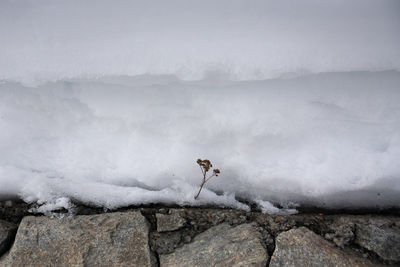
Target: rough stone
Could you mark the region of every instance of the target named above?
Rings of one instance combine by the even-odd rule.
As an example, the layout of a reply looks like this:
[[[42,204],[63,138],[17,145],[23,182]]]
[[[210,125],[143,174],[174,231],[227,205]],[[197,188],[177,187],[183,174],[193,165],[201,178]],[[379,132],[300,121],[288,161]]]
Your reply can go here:
[[[186,221],[185,219],[181,217],[180,212],[179,210],[173,209],[174,210],[170,210],[170,214],[162,214],[158,213],[156,214],[157,224],[157,232],[173,231],[183,227]]]
[[[229,209],[209,209],[185,209],[184,215],[187,221],[192,225],[194,230],[202,232],[214,226],[218,225],[222,223],[228,223],[232,225],[242,224],[247,222],[247,217],[245,211]]]
[[[0,261],[0,266],[94,266],[127,266],[131,265],[149,266],[149,258],[151,265],[158,266],[161,257],[163,266],[177,266],[186,265],[191,266],[218,265],[252,265],[241,258],[247,257],[248,242],[252,251],[254,245],[240,233],[233,234],[229,231],[239,231],[240,225],[252,222],[251,228],[264,249],[264,254],[274,255],[274,262],[278,261],[279,253],[285,257],[278,265],[298,261],[293,265],[307,266],[309,259],[314,265],[333,266],[360,265],[367,266],[373,262],[375,266],[385,264],[399,265],[399,240],[400,216],[393,214],[389,215],[373,214],[358,215],[306,213],[288,216],[272,215],[228,209],[208,208],[139,207],[122,208],[123,214],[135,212],[146,223],[140,214],[146,217],[149,227],[142,231],[142,223],[135,224],[120,215],[105,214],[102,208],[77,205],[77,215],[90,215],[84,220],[78,216],[74,218],[58,220],[45,217],[25,218],[22,225],[24,230],[20,229],[14,247],[3,255]],[[10,248],[16,232],[16,226],[24,216],[32,215],[28,212],[30,205],[15,201],[0,202],[0,219],[14,223],[14,232],[7,241],[6,250]],[[291,240],[290,250],[281,243],[282,233],[301,226],[313,231]],[[235,247],[230,243],[231,239],[241,247],[240,260],[236,255]],[[127,239],[134,230],[138,232],[135,244]],[[171,226],[165,232],[161,224],[164,217]],[[142,255],[143,261],[133,259],[131,249],[136,250],[135,254]],[[267,262],[267,255],[263,259],[261,265]],[[319,241],[323,236],[330,241]],[[121,261],[127,255],[131,260]],[[173,219],[176,215],[181,222],[177,222]],[[278,235],[277,244],[275,251],[275,239]],[[222,224],[225,228],[216,231]],[[278,252],[286,248],[289,252]],[[149,257],[148,245],[152,252]],[[236,258],[229,261],[230,255]],[[200,237],[211,232],[207,237]],[[167,264],[165,259],[172,259]],[[121,240],[116,242],[115,236]]]
[[[116,266],[150,266],[151,262],[148,240],[148,227],[146,219],[138,211],[122,213],[118,212],[86,216],[77,216],[72,218],[52,219],[45,217],[25,217],[22,221],[18,230],[15,241],[8,255],[0,261],[0,266]]]
[[[286,232],[280,233],[276,239],[276,244],[274,253],[271,258],[270,267],[284,266],[361,266],[377,266],[368,260],[345,252],[336,247],[318,235],[304,227],[301,227],[296,229],[292,229]]]
[[[334,233],[328,234],[325,235],[326,238],[331,240],[338,246],[342,248],[343,248],[349,244],[354,240],[355,224],[352,220],[346,217],[340,217],[334,221],[329,227]]]
[[[10,246],[12,241],[16,231],[17,231],[17,225],[3,220],[0,220],[0,257]]]
[[[160,265],[163,266],[240,266],[265,266],[268,259],[268,255],[261,243],[261,235],[252,224],[244,224],[233,227],[226,223],[219,225],[211,228],[195,237],[191,243],[179,248],[173,253],[165,255],[160,255]]]
[[[286,231],[290,229],[296,225],[296,218],[300,218],[296,216],[280,216],[264,214],[257,214],[255,218],[255,220],[258,224],[263,226],[268,229],[271,233],[275,235],[282,231]]]
[[[374,252],[382,258],[389,261],[400,262],[400,219],[394,220],[395,219],[377,218],[372,218],[368,220],[358,220],[356,226],[355,243],[369,250]]]
[[[165,254],[173,252],[178,245],[180,244],[182,237],[181,238],[181,233],[177,232],[172,232],[160,233],[156,232],[151,234],[151,248],[158,253],[163,254]]]

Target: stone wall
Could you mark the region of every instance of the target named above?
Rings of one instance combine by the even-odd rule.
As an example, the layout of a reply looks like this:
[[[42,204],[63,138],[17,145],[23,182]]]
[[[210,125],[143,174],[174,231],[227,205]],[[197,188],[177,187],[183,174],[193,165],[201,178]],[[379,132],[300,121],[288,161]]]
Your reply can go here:
[[[27,216],[27,211],[22,208],[15,210],[16,205],[12,205],[7,209],[0,209],[0,266],[187,266],[361,266],[398,265],[400,261],[400,216],[303,214],[287,216],[270,215],[227,209],[201,208],[183,208],[149,207],[126,209],[115,212],[103,212],[99,209],[80,207],[75,217],[51,218],[44,216]]]

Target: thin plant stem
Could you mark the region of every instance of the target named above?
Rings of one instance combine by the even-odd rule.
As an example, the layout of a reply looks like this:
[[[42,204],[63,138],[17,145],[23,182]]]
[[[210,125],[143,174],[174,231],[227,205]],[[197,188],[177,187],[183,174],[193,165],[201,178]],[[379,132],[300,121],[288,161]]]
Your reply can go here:
[[[198,197],[205,183],[206,182],[202,182],[200,186],[200,188],[196,196],[195,197],[196,201]]]
[[[203,177],[202,176],[202,181],[200,187],[200,188],[197,194],[197,195],[193,198],[197,200],[200,194],[202,189],[207,181],[214,177],[214,176],[218,176],[219,172],[220,173],[219,169],[215,169],[213,170],[213,174],[209,177],[207,179],[207,173],[210,169],[212,166],[211,162],[208,160],[204,160],[198,159],[197,162],[198,163],[202,173]]]

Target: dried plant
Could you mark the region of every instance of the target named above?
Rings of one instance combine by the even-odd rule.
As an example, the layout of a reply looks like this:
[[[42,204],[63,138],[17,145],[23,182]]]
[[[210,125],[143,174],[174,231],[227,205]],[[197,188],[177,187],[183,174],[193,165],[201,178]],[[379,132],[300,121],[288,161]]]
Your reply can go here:
[[[220,174],[220,170],[218,169],[213,169],[213,171],[212,175],[207,178],[207,173],[212,167],[210,160],[206,159],[205,160],[197,159],[197,164],[199,165],[203,176],[201,186],[200,184],[200,188],[197,194],[194,198],[197,199],[202,189],[206,182],[212,178],[212,177],[217,176]]]

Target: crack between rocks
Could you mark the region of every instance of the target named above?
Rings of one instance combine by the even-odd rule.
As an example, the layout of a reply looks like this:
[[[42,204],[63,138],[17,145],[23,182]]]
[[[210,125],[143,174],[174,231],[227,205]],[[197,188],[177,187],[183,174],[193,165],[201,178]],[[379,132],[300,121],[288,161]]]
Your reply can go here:
[[[271,260],[276,248],[276,237],[273,236],[273,250],[271,254],[271,256],[270,254],[267,260],[266,266],[269,267],[270,265]],[[269,253],[267,249],[266,252],[267,250],[267,254]]]
[[[0,261],[3,260],[10,251],[14,244],[16,239],[16,235],[20,225],[18,224],[17,228],[13,231],[12,231],[11,235],[7,238],[5,242],[6,242],[4,253],[0,254]]]
[[[154,259],[155,257],[156,262],[154,262],[152,263],[152,267],[160,267],[160,258],[158,253],[154,251],[152,252],[153,254]]]
[[[158,253],[152,249],[151,242],[151,232],[156,230],[157,226],[156,227],[156,222],[155,211],[151,209],[147,210],[141,209],[140,212],[145,218],[149,226],[148,233],[148,249],[149,247],[151,266],[154,267],[160,267],[160,258]]]
[[[267,232],[271,237],[273,241],[273,249],[270,255],[270,251],[268,248],[267,239],[262,236],[261,239],[260,238],[261,243],[265,250],[268,256],[265,267],[266,266],[267,267],[270,265],[271,258],[275,250],[276,245],[275,244],[276,240],[275,242],[276,237],[271,233],[264,228],[266,227],[264,227],[258,223],[257,222],[257,226]],[[262,235],[262,232],[261,233],[259,229],[258,232]]]

